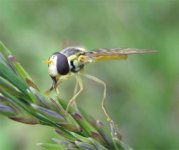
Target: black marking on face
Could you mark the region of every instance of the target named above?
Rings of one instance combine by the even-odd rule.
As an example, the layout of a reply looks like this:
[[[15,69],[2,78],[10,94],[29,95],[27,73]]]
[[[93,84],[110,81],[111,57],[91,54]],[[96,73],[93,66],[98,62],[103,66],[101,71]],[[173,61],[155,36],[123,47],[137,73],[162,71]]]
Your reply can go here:
[[[68,65],[68,60],[66,56],[60,53],[59,53],[55,56],[57,56],[57,64],[56,64],[57,66],[57,70],[59,74],[64,75],[68,74],[70,70],[69,63]]]

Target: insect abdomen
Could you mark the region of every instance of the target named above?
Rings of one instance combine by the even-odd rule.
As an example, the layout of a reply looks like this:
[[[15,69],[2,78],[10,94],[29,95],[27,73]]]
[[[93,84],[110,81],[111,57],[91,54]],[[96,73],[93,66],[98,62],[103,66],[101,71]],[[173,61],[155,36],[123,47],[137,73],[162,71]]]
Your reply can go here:
[[[95,59],[95,61],[108,60],[116,60],[127,59],[128,56],[126,55],[115,55],[107,56],[103,55],[105,56],[97,56]]]

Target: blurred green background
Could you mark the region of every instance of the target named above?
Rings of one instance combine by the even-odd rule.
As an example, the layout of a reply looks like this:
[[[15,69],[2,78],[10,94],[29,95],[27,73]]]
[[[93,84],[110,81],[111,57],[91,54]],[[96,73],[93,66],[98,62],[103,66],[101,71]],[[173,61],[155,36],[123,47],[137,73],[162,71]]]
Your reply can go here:
[[[47,58],[54,52],[62,49],[62,40],[68,40],[75,41],[88,49],[102,48],[129,47],[151,49],[160,51],[156,54],[151,54],[130,56],[127,61],[109,61],[92,64],[86,67],[85,72],[93,75],[103,80],[107,83],[107,107],[114,120],[118,123],[125,142],[135,149],[144,150],[174,150],[179,149],[179,71],[178,67],[179,61],[179,1],[175,0],[89,0],[0,0],[0,40],[16,55],[18,59],[39,86],[43,92],[50,87],[51,81],[47,72],[47,66],[42,63]],[[14,122],[0,115],[0,150],[40,150],[36,143],[50,141],[51,138],[57,136],[51,128],[43,126],[30,126]],[[91,114],[105,122],[105,118],[101,108],[102,87],[84,78],[85,89],[78,99],[78,104]],[[74,85],[73,78],[69,82],[64,82],[61,88],[62,93],[62,97],[68,99],[72,96],[72,92]]]

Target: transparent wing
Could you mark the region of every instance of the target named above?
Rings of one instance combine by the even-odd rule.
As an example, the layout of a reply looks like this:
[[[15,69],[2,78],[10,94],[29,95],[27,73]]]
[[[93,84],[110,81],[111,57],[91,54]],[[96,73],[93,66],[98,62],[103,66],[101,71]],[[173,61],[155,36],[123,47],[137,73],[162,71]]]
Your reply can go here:
[[[61,43],[62,49],[64,49],[68,47],[79,47],[82,45],[78,42],[73,40],[65,39],[63,39]]]
[[[137,54],[154,53],[158,51],[154,50],[147,50],[143,49],[127,48],[119,48],[111,49],[99,48],[101,49],[92,50],[94,51],[85,52],[85,56],[86,56],[93,60],[93,61],[108,60],[113,60],[117,59],[118,60],[123,59],[127,59],[127,56],[131,54]]]

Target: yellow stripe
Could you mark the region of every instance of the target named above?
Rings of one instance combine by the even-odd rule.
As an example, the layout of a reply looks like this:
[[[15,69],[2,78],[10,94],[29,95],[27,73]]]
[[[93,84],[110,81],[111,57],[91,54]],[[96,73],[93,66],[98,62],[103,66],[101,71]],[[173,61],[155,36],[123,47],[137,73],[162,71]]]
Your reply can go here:
[[[97,56],[95,59],[95,61],[108,60],[118,60],[125,59],[123,60],[127,59],[128,56],[126,55],[114,55],[112,56]]]
[[[68,62],[69,61],[73,60],[77,58],[77,55],[73,55],[66,57],[68,58]]]

